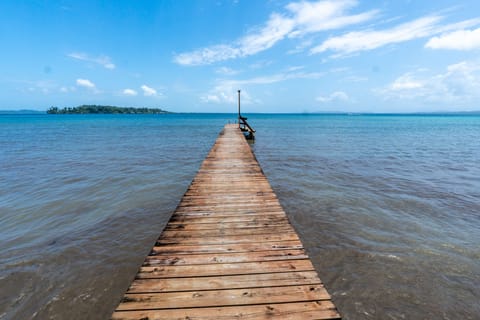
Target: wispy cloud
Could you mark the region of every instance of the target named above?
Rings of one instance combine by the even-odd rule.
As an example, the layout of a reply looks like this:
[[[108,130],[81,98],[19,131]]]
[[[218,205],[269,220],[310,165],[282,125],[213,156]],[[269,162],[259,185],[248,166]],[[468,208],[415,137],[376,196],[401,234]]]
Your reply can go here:
[[[112,70],[116,68],[115,64],[113,64],[110,57],[103,55],[95,57],[93,57],[85,53],[81,53],[76,52],[68,54],[68,57],[78,60],[96,64],[100,65],[105,68],[110,69]]]
[[[466,50],[471,50],[480,48],[480,28],[472,30],[460,30],[444,34],[431,38],[425,45],[426,48],[435,49]]]
[[[291,3],[286,7],[293,15],[295,29],[289,35],[290,37],[301,36],[310,33],[343,28],[347,26],[364,22],[370,20],[378,14],[378,10],[372,10],[358,14],[350,15],[346,12],[359,4],[358,1],[346,0],[348,1],[329,1],[307,2],[304,1],[295,3]]]
[[[339,57],[363,51],[373,50],[387,45],[394,44],[427,37],[480,24],[480,19],[470,19],[450,24],[442,25],[440,23],[445,17],[437,15],[430,15],[413,20],[387,29],[379,30],[366,30],[349,32],[343,35],[331,37],[309,51],[312,55],[329,51],[337,52],[332,57]],[[469,33],[461,33],[457,34],[454,32],[456,36],[463,36],[463,39],[457,39],[455,44],[467,46],[466,42],[475,40],[477,44],[470,44],[475,46],[479,43],[477,39],[478,35]],[[445,39],[433,38],[427,43],[427,47],[446,45],[446,41],[452,43],[452,37],[446,37]]]
[[[272,13],[264,24],[253,29],[245,35],[230,43],[218,44],[175,55],[173,60],[178,64],[187,66],[206,65],[226,60],[247,57],[269,49],[284,39],[296,40],[297,45],[286,53],[293,54],[309,50],[310,54],[318,54],[331,51],[333,58],[341,57],[390,45],[427,37],[431,37],[442,34],[429,40],[426,47],[435,49],[443,48],[467,50],[480,47],[480,30],[461,30],[480,24],[479,19],[472,19],[445,25],[441,24],[445,17],[437,14],[433,14],[402,23],[392,27],[383,29],[377,29],[373,27],[363,30],[350,31],[341,35],[334,35],[321,43],[313,43],[317,34],[326,31],[337,30],[371,21],[380,15],[380,11],[376,9],[355,13],[351,12],[359,5],[357,0],[325,0],[313,2],[307,1],[293,2],[284,7],[283,11]],[[390,23],[397,19],[389,19]]]
[[[356,52],[375,49],[390,44],[398,43],[428,36],[435,32],[435,28],[442,17],[438,16],[428,16],[404,23],[389,29],[379,30],[371,30],[350,32],[340,36],[329,38],[320,45],[315,47],[310,50],[311,54],[321,53],[329,50],[337,52],[340,55],[350,54]]]
[[[278,14],[272,14],[265,26],[243,37],[232,44],[221,44],[195,50],[191,52],[183,53],[179,54],[174,57],[175,62],[182,65],[203,65],[235,58],[250,56],[271,47],[277,42],[285,37],[293,29],[293,22],[289,19],[285,18]]]
[[[138,94],[136,90],[131,89],[127,88],[128,89],[124,89],[122,93],[127,96],[136,96]]]
[[[311,33],[341,28],[354,24],[367,21],[373,18],[378,12],[374,10],[354,15],[349,15],[345,12],[357,5],[358,1],[348,0],[324,0],[326,1],[308,2],[298,2],[287,5],[284,12],[280,13],[272,13],[269,18],[263,26],[255,28],[246,35],[229,44],[220,44],[198,49],[190,52],[180,53],[173,58],[175,62],[182,65],[203,65],[225,60],[250,56],[268,49],[287,37],[293,38],[302,36]]]
[[[141,88],[143,91],[144,96],[157,96],[157,91],[153,88],[150,87],[146,85],[142,85]]]

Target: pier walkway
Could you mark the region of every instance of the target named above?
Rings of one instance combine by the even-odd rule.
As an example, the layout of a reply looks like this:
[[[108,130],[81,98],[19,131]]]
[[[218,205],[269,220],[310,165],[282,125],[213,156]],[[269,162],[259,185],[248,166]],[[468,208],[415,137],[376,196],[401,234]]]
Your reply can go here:
[[[280,204],[243,135],[237,125],[226,125],[198,172],[174,213],[113,314],[112,319],[300,319],[341,319],[339,315]]]

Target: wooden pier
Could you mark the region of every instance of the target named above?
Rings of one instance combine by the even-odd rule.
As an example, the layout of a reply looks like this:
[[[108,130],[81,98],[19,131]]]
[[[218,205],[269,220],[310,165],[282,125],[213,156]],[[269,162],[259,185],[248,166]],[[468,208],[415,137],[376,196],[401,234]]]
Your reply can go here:
[[[288,319],[341,319],[339,315],[280,204],[241,132],[238,125],[226,125],[198,172],[163,232],[147,257],[120,303],[112,315],[113,319]]]

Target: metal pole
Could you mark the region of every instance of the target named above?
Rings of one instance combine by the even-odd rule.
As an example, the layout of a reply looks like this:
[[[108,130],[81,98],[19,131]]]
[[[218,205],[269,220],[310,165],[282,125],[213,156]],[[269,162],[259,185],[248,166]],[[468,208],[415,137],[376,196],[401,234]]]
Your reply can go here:
[[[238,90],[238,119],[239,129],[240,127],[240,119],[241,115],[240,110],[240,96],[241,90]]]

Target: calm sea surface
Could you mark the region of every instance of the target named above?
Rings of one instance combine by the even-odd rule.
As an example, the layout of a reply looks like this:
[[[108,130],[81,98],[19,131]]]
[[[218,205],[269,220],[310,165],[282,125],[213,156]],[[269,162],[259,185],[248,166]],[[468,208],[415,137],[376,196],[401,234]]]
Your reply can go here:
[[[249,115],[249,121],[257,130],[257,139],[252,148],[292,222],[302,239],[320,275],[345,319],[480,319],[480,116],[320,115]],[[235,121],[235,115],[174,115],[0,115],[0,319],[107,319],[115,307],[181,198],[224,124]]]

